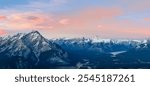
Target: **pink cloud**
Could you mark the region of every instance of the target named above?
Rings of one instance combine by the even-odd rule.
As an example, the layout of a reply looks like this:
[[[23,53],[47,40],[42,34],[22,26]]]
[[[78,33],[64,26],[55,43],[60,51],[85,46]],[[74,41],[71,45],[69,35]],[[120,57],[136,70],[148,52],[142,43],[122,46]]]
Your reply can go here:
[[[1,29],[0,30],[0,35],[4,35],[8,33],[4,30],[2,29]]]
[[[113,38],[114,37],[116,33],[116,38],[118,34],[118,39],[120,36],[120,38],[124,37],[122,38],[129,38],[133,39],[144,38],[150,37],[150,32],[149,34],[150,30],[150,29],[146,28],[141,28],[143,29],[139,28],[129,28],[125,29],[117,29],[113,31],[111,29],[112,32],[109,34],[113,34]]]
[[[65,25],[69,24],[70,20],[68,19],[61,19],[59,22],[60,24]]]
[[[97,25],[97,28],[102,28],[102,25]]]
[[[16,30],[32,29],[38,29],[36,28],[40,29],[38,28],[42,29],[46,28],[51,25],[48,23],[51,23],[53,21],[51,17],[51,16],[46,15],[42,14],[30,13],[14,13],[9,15],[7,16],[9,16],[5,22],[3,23],[3,27],[7,27],[5,28],[13,30],[13,28]]]
[[[47,32],[47,36],[52,36],[53,33],[54,36],[58,36],[62,37],[62,35],[71,36],[81,36],[87,36],[100,35],[101,37],[116,38],[114,37],[127,38],[137,38],[146,37],[150,36],[150,34],[147,32],[150,32],[150,27],[145,25],[143,21],[139,21],[121,20],[116,19],[116,17],[122,15],[123,13],[121,9],[117,8],[91,8],[87,9],[81,10],[80,11],[76,13],[72,13],[72,15],[55,15],[40,13],[14,13],[6,15],[8,16],[8,17],[2,25],[4,27],[9,30],[16,30],[14,31],[21,30],[34,30],[32,29],[41,30]],[[144,19],[149,21],[149,19],[148,18]],[[140,22],[139,24],[135,22]],[[51,34],[48,33],[50,32]]]
[[[62,25],[68,25],[67,26],[67,27],[82,28],[89,26],[89,24],[97,22],[101,20],[110,19],[111,19],[122,14],[122,11],[120,9],[116,8],[91,8],[87,9],[81,10],[79,12],[75,13],[72,14],[74,15],[64,15],[60,16],[61,19],[59,21],[60,24],[63,24],[61,25],[57,24],[56,23],[56,27],[62,27]]]
[[[53,28],[58,29],[63,28],[67,28],[74,27],[79,28],[83,27],[83,28],[87,26],[92,22],[94,21],[95,22],[101,20],[101,19],[112,18],[121,14],[121,11],[119,9],[115,8],[100,8],[102,9],[96,8],[92,8],[90,9],[80,10],[79,13],[74,13],[74,15],[55,15],[51,16],[50,14],[38,13],[28,13],[30,12],[22,13],[14,13],[6,15],[9,16],[3,25],[3,26],[9,29],[15,28],[15,29],[19,30],[28,29],[32,29],[34,28],[51,30]]]
[[[96,20],[101,19],[112,18],[116,16],[120,16],[122,14],[122,10],[118,8],[93,8],[89,9],[86,9],[80,13],[80,16],[85,19],[98,19]]]
[[[96,34],[98,34],[103,37],[106,38],[126,38],[124,39],[129,38],[134,39],[145,38],[150,37],[150,32],[149,34],[150,30],[150,27],[146,25],[143,21],[139,21],[137,22],[138,21],[124,20],[108,20],[108,22],[105,22],[101,21],[100,24],[97,25],[97,32]],[[100,25],[103,27],[99,28],[98,26]],[[140,22],[140,25],[139,23]],[[96,32],[96,29],[95,30]]]
[[[86,9],[82,11],[81,10],[81,14],[80,12],[78,16],[79,21],[81,18],[84,22],[88,22],[89,20],[89,22],[93,21],[91,22],[96,21],[105,20],[114,18],[123,14],[122,10],[118,8],[92,8],[90,9]]]
[[[150,18],[144,18],[145,21],[150,21]]]
[[[0,20],[5,20],[6,18],[6,16],[4,16],[0,15]]]

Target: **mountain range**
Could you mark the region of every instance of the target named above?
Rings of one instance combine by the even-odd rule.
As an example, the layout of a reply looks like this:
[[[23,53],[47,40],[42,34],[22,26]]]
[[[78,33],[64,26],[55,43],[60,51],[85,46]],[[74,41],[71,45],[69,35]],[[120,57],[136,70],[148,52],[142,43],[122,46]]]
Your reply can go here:
[[[70,60],[72,64],[76,65],[76,68],[83,68],[87,69],[88,68],[103,69],[112,68],[110,69],[126,68],[124,69],[135,68],[150,68],[150,40],[119,40],[103,39],[99,39],[81,38],[67,39],[63,38],[65,39],[60,39],[50,40],[57,44],[61,46],[70,56],[71,60]]]
[[[15,35],[11,36],[1,37],[0,40],[0,68],[9,69],[57,69],[61,68],[70,69],[109,69],[107,68],[115,69],[126,68],[124,69],[135,68],[150,68],[150,40],[119,40],[103,39],[95,38],[97,39],[85,38],[78,38],[68,39],[64,38],[56,39],[47,39],[42,36],[38,31],[33,31],[29,33],[19,33]]]
[[[0,68],[55,68],[55,66],[61,65],[67,65],[69,61],[68,62],[67,56],[68,58],[67,52],[66,52],[59,47],[58,45],[53,43],[46,39],[37,31],[33,31],[27,34],[24,34],[20,33],[16,35],[12,36],[2,37],[0,39]]]

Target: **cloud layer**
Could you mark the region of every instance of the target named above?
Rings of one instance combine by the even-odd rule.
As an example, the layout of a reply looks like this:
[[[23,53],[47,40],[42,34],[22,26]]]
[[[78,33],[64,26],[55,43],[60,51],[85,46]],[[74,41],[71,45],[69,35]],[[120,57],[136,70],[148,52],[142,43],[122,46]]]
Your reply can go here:
[[[4,8],[0,8],[1,15],[0,16],[0,35],[7,34],[11,32],[17,32],[24,31],[39,30],[44,33],[45,36],[54,38],[57,37],[92,37],[98,35],[103,38],[131,38],[136,39],[150,37],[150,34],[147,32],[150,32],[150,25],[149,27],[150,22],[149,13],[150,15],[149,9],[146,9],[150,6],[148,2],[148,0],[142,0],[138,2],[133,1],[129,0],[113,0],[120,3],[120,4],[115,3],[113,4],[103,1],[104,2],[95,0],[96,3],[92,5],[93,2],[90,3],[90,2],[85,5],[86,0],[83,0],[82,5],[74,6],[75,1],[73,0],[37,0],[39,1],[30,0],[28,4],[18,5],[13,6],[13,8],[8,7]],[[97,3],[101,3],[99,2],[104,3],[106,4],[102,6],[97,5]],[[110,6],[107,5],[109,4]]]

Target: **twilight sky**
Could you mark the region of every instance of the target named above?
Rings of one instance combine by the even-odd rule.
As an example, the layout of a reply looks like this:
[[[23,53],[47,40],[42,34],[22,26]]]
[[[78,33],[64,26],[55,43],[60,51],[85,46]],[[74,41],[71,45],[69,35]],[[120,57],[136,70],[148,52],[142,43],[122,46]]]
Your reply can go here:
[[[144,39],[150,37],[150,0],[0,0],[0,36],[11,34],[14,34],[20,32],[28,32],[33,30],[37,30],[41,32],[42,34],[48,38],[54,38],[65,37],[69,38],[80,37],[93,37],[97,36],[101,38],[125,39]]]

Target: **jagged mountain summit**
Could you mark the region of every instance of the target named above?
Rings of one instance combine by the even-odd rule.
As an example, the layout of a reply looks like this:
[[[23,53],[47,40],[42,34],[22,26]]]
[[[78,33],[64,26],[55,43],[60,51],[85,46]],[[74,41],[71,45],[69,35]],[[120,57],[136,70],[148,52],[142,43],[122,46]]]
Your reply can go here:
[[[56,44],[51,42],[45,38],[37,31],[32,31],[32,32],[25,34],[20,33],[16,35],[12,36],[4,37],[6,38],[1,37],[0,40],[0,67],[3,68],[38,68],[50,68],[55,66],[53,65],[63,65],[68,64],[68,58],[67,53],[63,50]]]

